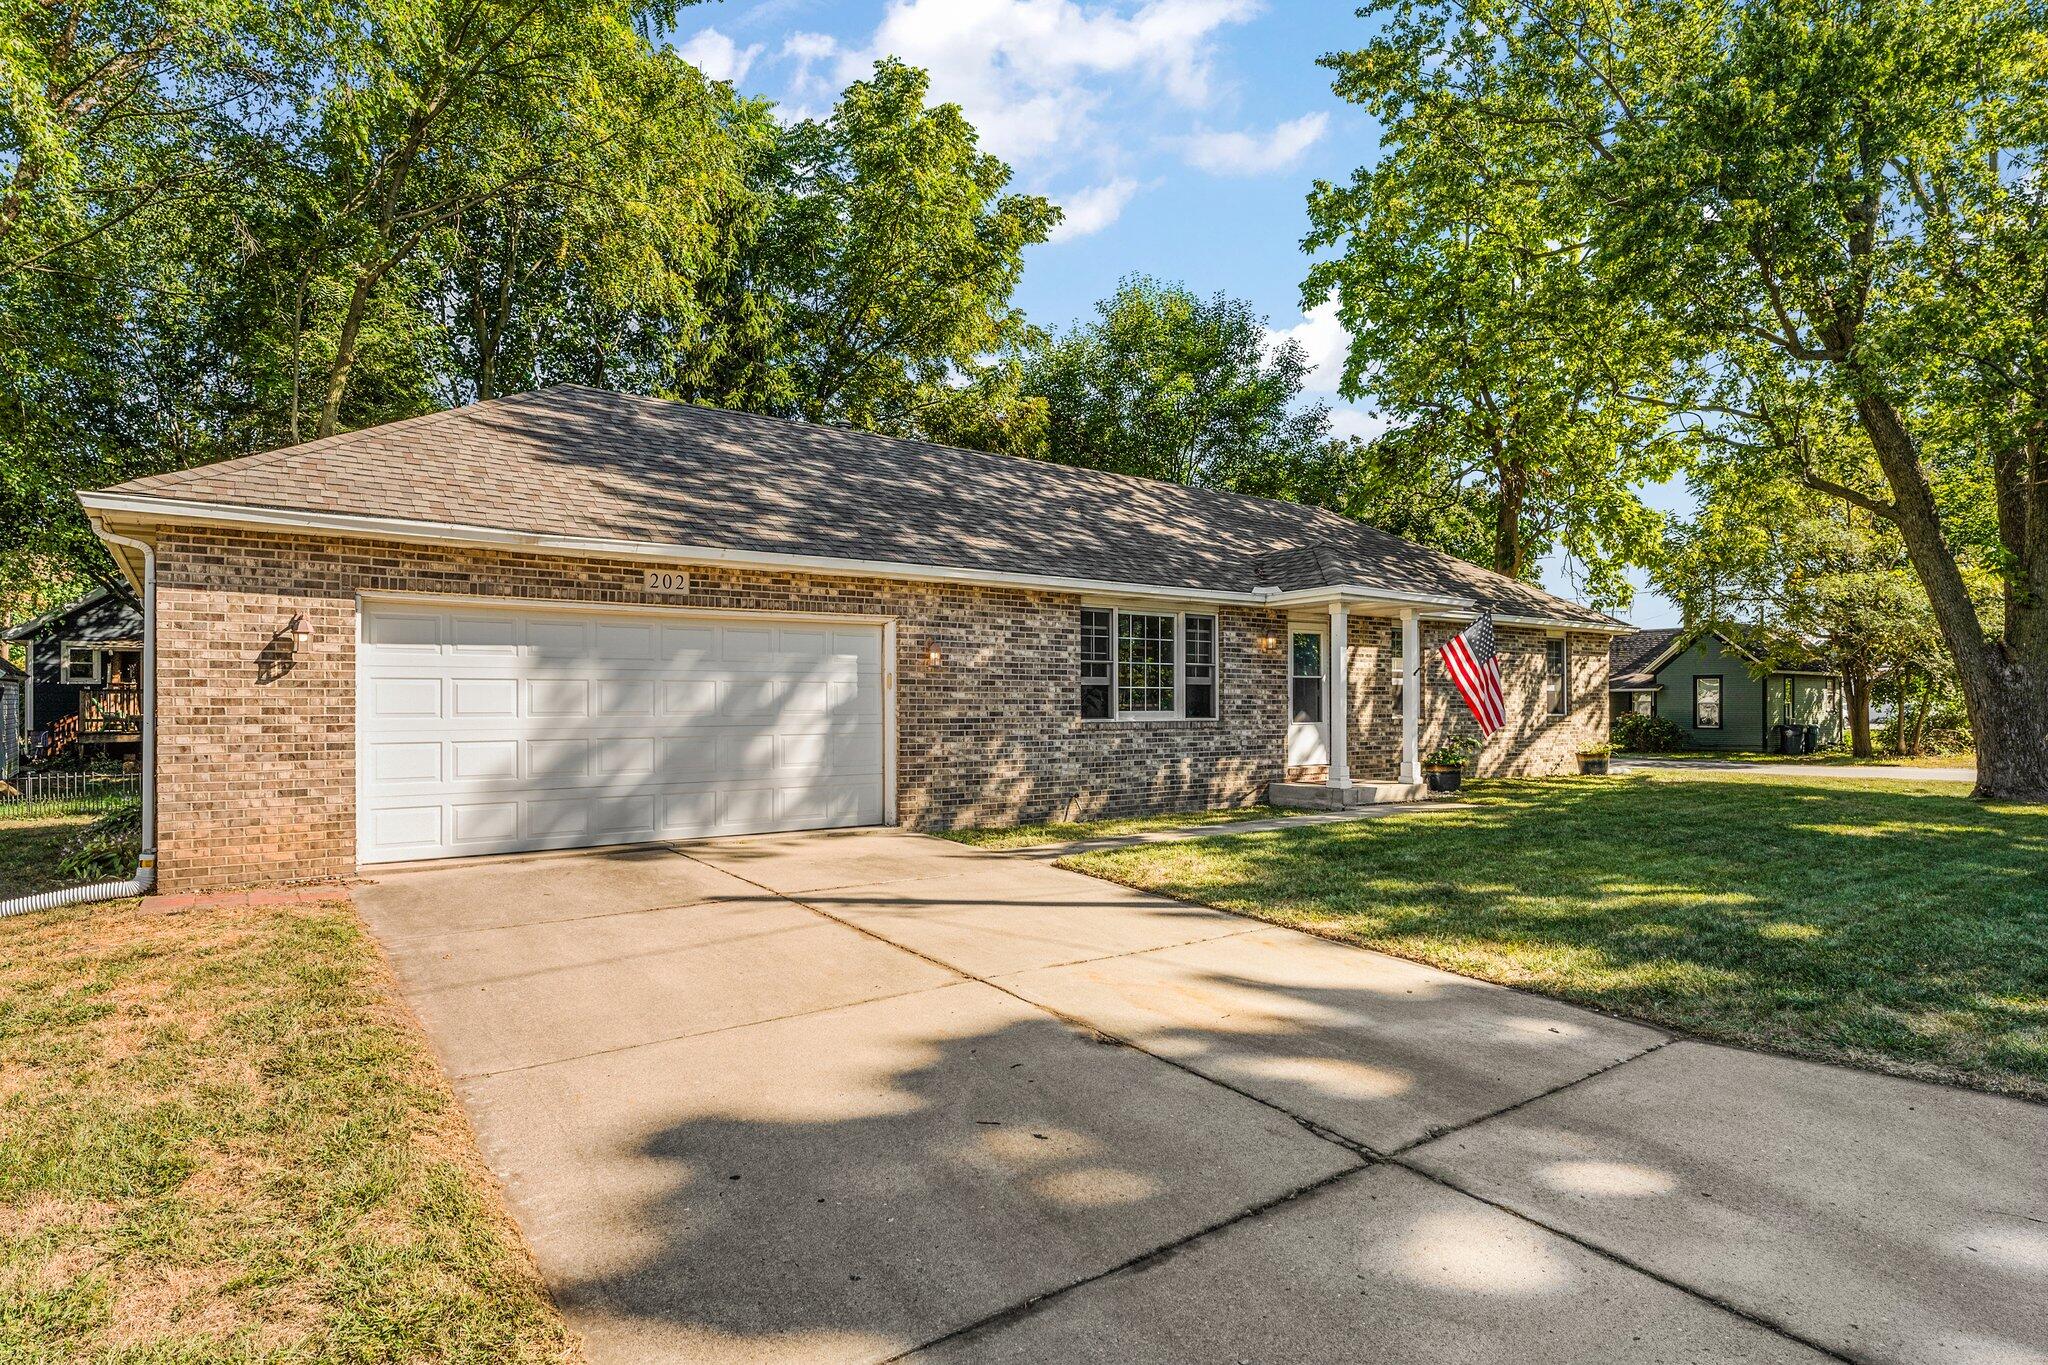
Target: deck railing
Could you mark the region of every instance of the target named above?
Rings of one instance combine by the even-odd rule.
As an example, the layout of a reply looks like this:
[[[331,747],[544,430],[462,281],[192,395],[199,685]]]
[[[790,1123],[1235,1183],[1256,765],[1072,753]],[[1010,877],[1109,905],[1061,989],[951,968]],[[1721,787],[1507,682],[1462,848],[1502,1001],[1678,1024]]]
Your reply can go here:
[[[141,696],[139,686],[131,684],[116,684],[86,689],[81,696],[80,717],[80,734],[85,737],[111,737],[141,734]]]

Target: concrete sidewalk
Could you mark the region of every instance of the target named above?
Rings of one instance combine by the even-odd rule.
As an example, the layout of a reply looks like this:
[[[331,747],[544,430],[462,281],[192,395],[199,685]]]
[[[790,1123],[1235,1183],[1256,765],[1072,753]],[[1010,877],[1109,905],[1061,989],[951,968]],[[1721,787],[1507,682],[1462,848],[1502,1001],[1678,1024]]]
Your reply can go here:
[[[548,1280],[596,1362],[932,1359],[1130,1361],[2048,1359],[2048,1109],[2015,1101],[1693,1043],[1543,999],[1011,857],[889,830],[719,840],[648,851],[396,873],[357,894],[449,1070]]]

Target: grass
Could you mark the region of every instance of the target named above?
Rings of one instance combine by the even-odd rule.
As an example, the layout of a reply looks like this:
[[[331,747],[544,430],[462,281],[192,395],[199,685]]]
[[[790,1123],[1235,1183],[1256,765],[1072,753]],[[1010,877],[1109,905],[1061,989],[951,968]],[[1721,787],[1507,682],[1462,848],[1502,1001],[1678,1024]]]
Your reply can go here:
[[[1160,830],[1257,820],[1303,813],[1264,805],[1254,805],[1236,808],[1078,822],[1052,822],[1029,825],[946,831],[940,837],[997,851],[1094,838],[1111,837]]]
[[[0,805],[0,900],[62,887],[74,881],[60,873],[58,865],[65,843],[99,816],[133,801],[132,797],[90,799],[63,803]]]
[[[1617,778],[1478,782],[1464,792],[1473,809],[1103,851],[1063,860],[1065,866],[1711,1038],[2048,1100],[2048,808],[1975,803],[1952,783],[1818,779],[1664,771]]]
[[[0,921],[0,1360],[132,1362],[538,1362],[574,1359],[566,1333],[505,1215],[447,1088],[409,1018],[394,1002],[381,962],[346,905],[152,911],[127,902]]]
[[[1810,765],[1918,768],[1975,768],[1977,758],[1973,752],[1938,754],[1886,754],[1860,759],[1845,750],[1830,750],[1803,756],[1793,756],[1735,751],[1691,751],[1649,754],[1616,753],[1618,759],[1636,758],[1732,762],[1764,765],[1793,763]]]

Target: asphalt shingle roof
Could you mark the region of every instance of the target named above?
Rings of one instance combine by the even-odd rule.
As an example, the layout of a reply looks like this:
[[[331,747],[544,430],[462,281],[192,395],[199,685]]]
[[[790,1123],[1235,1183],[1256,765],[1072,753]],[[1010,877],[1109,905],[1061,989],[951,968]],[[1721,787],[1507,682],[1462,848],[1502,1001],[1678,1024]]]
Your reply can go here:
[[[1617,638],[1610,644],[1610,688],[1651,687],[1655,682],[1654,676],[1646,671],[1648,665],[1682,633],[1682,628],[1661,628],[1640,631],[1632,635]]]
[[[1508,614],[1603,626],[1616,624],[1603,614],[1327,511],[1266,499],[574,386],[560,386],[119,485],[107,492],[236,506],[362,515],[530,533],[883,561],[1000,573],[1226,591],[1359,584],[1383,590],[1460,598]]]

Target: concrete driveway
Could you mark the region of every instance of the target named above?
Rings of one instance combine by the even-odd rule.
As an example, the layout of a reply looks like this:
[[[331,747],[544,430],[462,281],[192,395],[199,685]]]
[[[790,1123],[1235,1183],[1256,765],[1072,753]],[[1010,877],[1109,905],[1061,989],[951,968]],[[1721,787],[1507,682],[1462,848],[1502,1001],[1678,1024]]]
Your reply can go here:
[[[1709,1046],[1386,957],[1121,888],[1038,863],[889,830],[775,836],[393,873],[357,894],[450,1073],[547,1277],[594,1361],[1401,1361],[2048,1360],[2048,1108]]]

